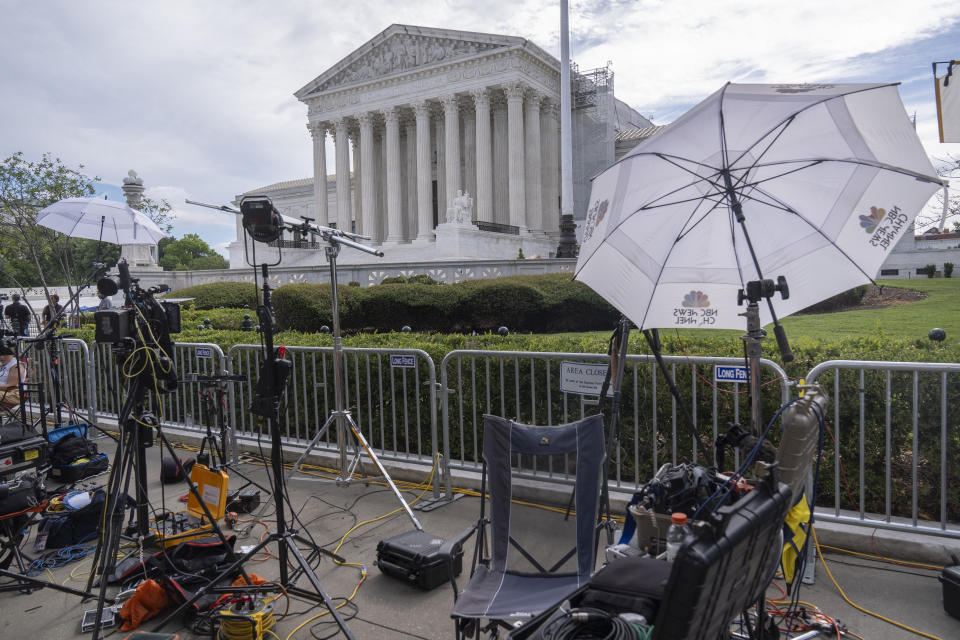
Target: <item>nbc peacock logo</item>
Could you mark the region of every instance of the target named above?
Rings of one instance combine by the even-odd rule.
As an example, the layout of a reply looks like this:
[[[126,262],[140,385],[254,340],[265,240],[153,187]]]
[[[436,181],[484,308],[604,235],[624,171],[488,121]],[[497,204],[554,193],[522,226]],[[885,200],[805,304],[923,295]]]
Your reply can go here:
[[[692,290],[684,296],[682,303],[682,307],[693,308],[705,308],[710,306],[710,302],[708,296],[700,290]]]
[[[869,216],[865,215],[859,215],[860,225],[868,235],[874,232],[887,213],[885,209],[872,206],[870,209],[871,213]]]
[[[583,240],[585,242],[591,238],[596,228],[603,219],[607,211],[609,204],[609,200],[605,199],[604,200],[595,202],[588,212],[587,217]]]

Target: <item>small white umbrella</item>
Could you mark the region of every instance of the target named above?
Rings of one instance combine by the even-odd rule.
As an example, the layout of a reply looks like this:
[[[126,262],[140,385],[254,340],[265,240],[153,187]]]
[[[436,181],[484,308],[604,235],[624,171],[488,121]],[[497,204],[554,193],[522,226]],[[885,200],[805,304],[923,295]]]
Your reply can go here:
[[[776,301],[776,314],[782,317],[872,279],[922,207],[943,184],[931,165],[893,84],[801,85],[728,84],[671,124],[664,132],[644,142],[593,181],[576,278],[589,285],[641,328],[744,328],[738,293],[751,280],[786,278],[790,299]],[[763,325],[774,320],[772,304],[759,308]]]
[[[37,217],[37,223],[71,237],[98,240],[114,244],[155,244],[166,234],[146,215],[120,202],[93,198],[65,198],[41,210]]]

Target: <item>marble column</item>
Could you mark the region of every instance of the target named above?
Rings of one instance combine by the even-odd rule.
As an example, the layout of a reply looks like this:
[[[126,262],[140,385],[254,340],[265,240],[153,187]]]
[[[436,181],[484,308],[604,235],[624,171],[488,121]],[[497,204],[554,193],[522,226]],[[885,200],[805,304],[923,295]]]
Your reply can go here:
[[[349,230],[350,221],[352,217],[351,204],[350,157],[349,151],[348,128],[347,123],[344,118],[338,118],[332,122],[335,130],[336,164],[337,226],[342,229]]]
[[[446,201],[442,203],[444,212],[450,205],[457,192],[461,188],[460,177],[460,149],[459,118],[459,100],[457,95],[449,95],[441,98],[444,110],[445,138],[445,169]]]
[[[355,231],[357,233],[364,233],[362,221],[362,199],[361,195],[362,187],[361,162],[359,131],[357,128],[352,128],[349,133],[351,142],[352,154],[353,186],[353,213],[355,217],[355,223],[352,229],[349,223],[346,228],[340,227],[347,231]]]
[[[405,159],[404,164],[406,168],[406,193],[404,213],[404,238],[411,241],[417,234],[417,197],[416,174],[417,165],[416,160],[416,127],[415,122],[407,122],[405,129]]]
[[[508,166],[507,133],[507,112],[503,101],[498,101],[493,107],[493,194],[494,222],[501,224],[510,224],[509,211],[508,184],[509,179]]]
[[[471,104],[469,105],[462,115],[463,119],[463,163],[464,167],[463,176],[463,190],[475,198],[477,185],[476,182],[476,134],[475,111]]]
[[[376,200],[375,191],[376,187],[374,147],[373,120],[372,114],[364,113],[357,116],[360,133],[360,197],[362,216],[362,224],[358,225],[358,229],[362,228],[362,233],[370,236],[375,240],[379,240],[374,217],[376,206]]]
[[[435,121],[436,161],[436,168],[438,219],[440,223],[445,222],[445,217],[448,199],[445,176],[446,176],[446,156],[445,149],[446,143],[444,118],[438,117]],[[451,198],[457,194],[454,193],[449,196]]]
[[[475,122],[476,130],[475,134],[476,154],[475,161],[476,173],[475,214],[477,220],[493,222],[492,168],[491,159],[490,97],[486,89],[480,89],[472,92],[475,108]]]
[[[433,218],[432,213],[432,172],[430,133],[431,124],[430,120],[431,110],[429,103],[424,101],[413,104],[416,121],[416,184],[417,206],[417,240],[428,240],[432,239]]]
[[[327,194],[326,155],[326,136],[327,126],[325,122],[319,122],[308,125],[313,141],[314,191],[314,197],[316,204],[315,216],[319,225],[328,226],[329,222],[329,214]]]
[[[387,187],[386,174],[386,139],[384,127],[380,125],[375,128],[375,158],[374,162],[377,179],[375,190],[377,205],[375,220],[376,236],[379,242],[383,242],[386,236],[386,191]]]
[[[399,126],[399,115],[395,107],[382,110],[385,123],[386,132],[387,202],[387,242],[399,242],[403,240],[401,185],[401,168]]]
[[[560,180],[559,115],[557,100],[549,99],[544,102],[543,115],[541,119],[542,167],[542,194],[543,228],[547,234],[559,234],[560,206],[560,194],[559,190]]]
[[[524,108],[525,164],[526,196],[525,200],[526,214],[526,225],[530,231],[537,233],[543,233],[542,192],[541,176],[542,168],[541,164],[540,107],[543,96],[536,92],[528,92],[525,97]]]
[[[526,199],[525,179],[523,106],[525,87],[519,83],[513,83],[503,88],[507,99],[508,133],[509,213],[511,225],[522,229],[526,227],[525,203]]]

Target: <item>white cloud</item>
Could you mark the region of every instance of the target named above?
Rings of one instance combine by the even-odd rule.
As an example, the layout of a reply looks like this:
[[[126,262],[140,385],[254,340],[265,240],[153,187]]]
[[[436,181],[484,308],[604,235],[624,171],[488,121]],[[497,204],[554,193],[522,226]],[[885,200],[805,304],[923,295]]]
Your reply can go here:
[[[0,45],[0,133],[5,155],[21,149],[32,159],[47,151],[114,184],[132,167],[141,174],[151,193],[165,192],[176,209],[176,234],[205,226],[231,238],[233,223],[227,215],[183,205],[183,197],[214,203],[230,202],[237,193],[262,185],[312,174],[311,142],[305,128],[306,110],[291,94],[393,22],[523,36],[557,56],[559,48],[559,3],[554,0],[511,1],[439,0],[400,4],[383,0],[369,0],[351,4],[326,0],[277,0],[270,3],[100,0],[84,3],[62,0],[39,3],[5,3],[5,34]],[[955,0],[916,0],[908,6],[889,0],[809,0],[792,4],[762,0],[574,0],[571,5],[572,55],[584,70],[613,61],[617,96],[661,122],[668,122],[727,81],[794,82],[851,79],[884,81],[923,78],[933,60],[956,57],[956,41],[949,48],[913,50],[909,46],[956,27],[960,10]],[[937,145],[931,87],[905,96],[908,112],[918,112],[918,132],[933,155],[956,151],[960,146]],[[905,62],[905,50],[917,58]]]
[[[231,229],[235,229],[236,224],[234,215],[228,212],[223,212],[184,203],[189,196],[184,188],[173,186],[158,186],[145,189],[144,195],[156,201],[165,200],[171,205],[171,217],[176,228],[184,233],[195,232],[195,227],[225,227]],[[207,203],[218,205],[222,203]]]

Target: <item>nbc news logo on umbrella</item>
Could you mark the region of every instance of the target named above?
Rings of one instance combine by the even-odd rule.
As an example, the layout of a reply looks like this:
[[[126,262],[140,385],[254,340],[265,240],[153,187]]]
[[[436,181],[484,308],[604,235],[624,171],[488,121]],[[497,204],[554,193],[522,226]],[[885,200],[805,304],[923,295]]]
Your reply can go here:
[[[859,215],[860,225],[870,237],[869,245],[885,249],[889,248],[910,219],[906,214],[902,213],[900,207],[895,205],[889,211],[875,206],[870,207],[870,215]]]

